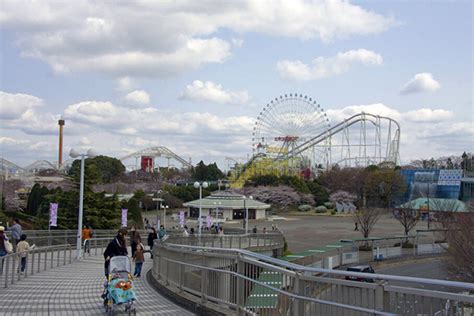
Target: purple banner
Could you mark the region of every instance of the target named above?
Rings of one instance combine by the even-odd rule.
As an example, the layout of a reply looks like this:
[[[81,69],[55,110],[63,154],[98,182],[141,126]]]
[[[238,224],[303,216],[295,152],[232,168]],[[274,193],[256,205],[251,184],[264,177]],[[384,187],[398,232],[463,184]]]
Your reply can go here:
[[[50,203],[50,215],[49,226],[52,227],[57,227],[57,219],[58,203]]]
[[[121,225],[122,227],[126,227],[127,225],[127,217],[128,209],[122,209]]]
[[[208,215],[206,218],[207,222],[207,228],[209,229],[212,225],[213,220],[212,216]]]
[[[182,228],[185,224],[185,213],[184,211],[180,211],[179,214],[179,224]]]

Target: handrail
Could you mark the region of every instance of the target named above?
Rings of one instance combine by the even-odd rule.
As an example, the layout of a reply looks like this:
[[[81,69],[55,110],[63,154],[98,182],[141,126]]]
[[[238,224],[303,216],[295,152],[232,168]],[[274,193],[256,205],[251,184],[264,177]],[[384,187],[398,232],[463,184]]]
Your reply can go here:
[[[9,284],[14,284],[15,282],[27,277],[36,273],[64,265],[73,261],[72,254],[73,247],[69,244],[65,244],[61,245],[40,247],[21,252],[7,254],[6,256],[0,257],[0,279],[3,278],[4,287],[7,288]],[[22,258],[24,258],[25,264],[24,274],[20,273],[20,269]]]
[[[339,276],[350,276],[362,278],[367,278],[367,274],[363,273],[347,271],[308,267],[267,256],[243,249],[231,248],[233,249],[194,246],[166,243],[162,246],[169,249],[176,248],[185,248],[193,250],[228,252],[235,253],[279,266],[302,273],[306,272],[313,274],[331,274]],[[461,282],[423,278],[380,274],[370,274],[370,278],[374,279],[395,281],[415,283],[422,283],[428,285],[436,285],[461,288],[472,290],[474,290],[474,283]]]
[[[459,309],[468,308],[474,303],[474,296],[464,293],[474,291],[474,283],[412,277],[344,271],[304,266],[274,258],[244,249],[223,247],[219,248],[197,245],[178,244],[170,242],[156,242],[153,249],[154,261],[152,276],[165,287],[173,285],[181,292],[185,291],[195,296],[192,303],[203,303],[208,300],[232,310],[237,309],[237,314],[253,313],[258,314],[288,314],[295,315],[340,313],[344,310],[357,313],[362,312],[374,315],[423,314],[435,311],[462,313]],[[354,280],[369,280],[369,283],[352,281]],[[434,290],[433,286],[444,288]],[[422,288],[413,287],[415,283]],[[407,311],[406,306],[411,306]]]

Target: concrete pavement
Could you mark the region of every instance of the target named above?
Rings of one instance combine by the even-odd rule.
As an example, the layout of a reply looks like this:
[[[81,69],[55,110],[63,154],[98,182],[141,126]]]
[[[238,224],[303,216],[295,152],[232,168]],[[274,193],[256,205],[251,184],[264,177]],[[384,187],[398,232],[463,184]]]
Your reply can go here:
[[[102,292],[105,279],[103,273],[103,257],[96,257],[86,257],[84,260],[42,272],[22,280],[8,288],[0,290],[0,315],[105,315],[105,310],[100,296]],[[152,266],[152,260],[147,258],[142,273],[142,278],[134,280],[134,284],[136,288],[137,300],[136,305],[137,315],[177,315],[184,316],[193,314],[173,303],[156,292],[147,282],[145,277],[146,273]],[[122,312],[116,315],[126,315]]]

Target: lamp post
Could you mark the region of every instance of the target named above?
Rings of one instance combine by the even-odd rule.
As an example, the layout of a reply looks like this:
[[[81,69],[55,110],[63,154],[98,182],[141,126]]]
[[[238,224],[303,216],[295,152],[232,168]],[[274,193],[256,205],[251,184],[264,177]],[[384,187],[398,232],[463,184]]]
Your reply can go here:
[[[76,149],[71,149],[69,154],[71,158],[76,158],[80,157],[81,161],[80,174],[80,187],[79,206],[78,223],[77,246],[77,259],[81,258],[82,231],[83,217],[83,206],[84,184],[84,171],[85,165],[84,167],[86,157],[93,158],[97,156],[96,152],[92,149],[90,149],[84,154],[79,153]]]
[[[156,201],[157,201],[156,210],[157,211],[156,218],[157,230],[161,229],[160,228],[158,224],[159,216],[159,209],[161,208],[161,204],[162,200],[160,197],[162,190],[158,190],[157,192],[157,196]],[[154,198],[153,200],[155,200]]]
[[[249,222],[248,215],[248,208],[246,204],[247,199],[253,200],[253,198],[254,197],[250,196],[247,198],[244,194],[243,196],[242,196],[244,200],[245,217],[245,233],[248,234],[248,220]]]
[[[195,188],[199,188],[199,209],[198,228],[198,233],[199,237],[201,235],[202,223],[202,218],[201,220],[202,212],[202,188],[206,188],[208,187],[208,183],[206,182],[201,182],[203,183],[197,182],[195,182],[194,185]]]

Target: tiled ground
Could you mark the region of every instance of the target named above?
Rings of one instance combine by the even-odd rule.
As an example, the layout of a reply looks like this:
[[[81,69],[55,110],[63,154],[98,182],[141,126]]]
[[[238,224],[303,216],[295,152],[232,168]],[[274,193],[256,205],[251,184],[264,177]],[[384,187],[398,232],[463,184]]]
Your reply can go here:
[[[105,310],[102,303],[101,295],[105,278],[103,274],[103,259],[99,257],[86,257],[83,261],[70,264],[35,274],[12,285],[5,289],[0,287],[0,315],[105,315]],[[136,288],[137,300],[136,305],[137,315],[194,315],[173,303],[157,293],[146,281],[145,274],[151,268],[152,262],[149,258],[143,268],[141,279],[135,279],[134,284]],[[125,315],[122,310],[118,315]]]

